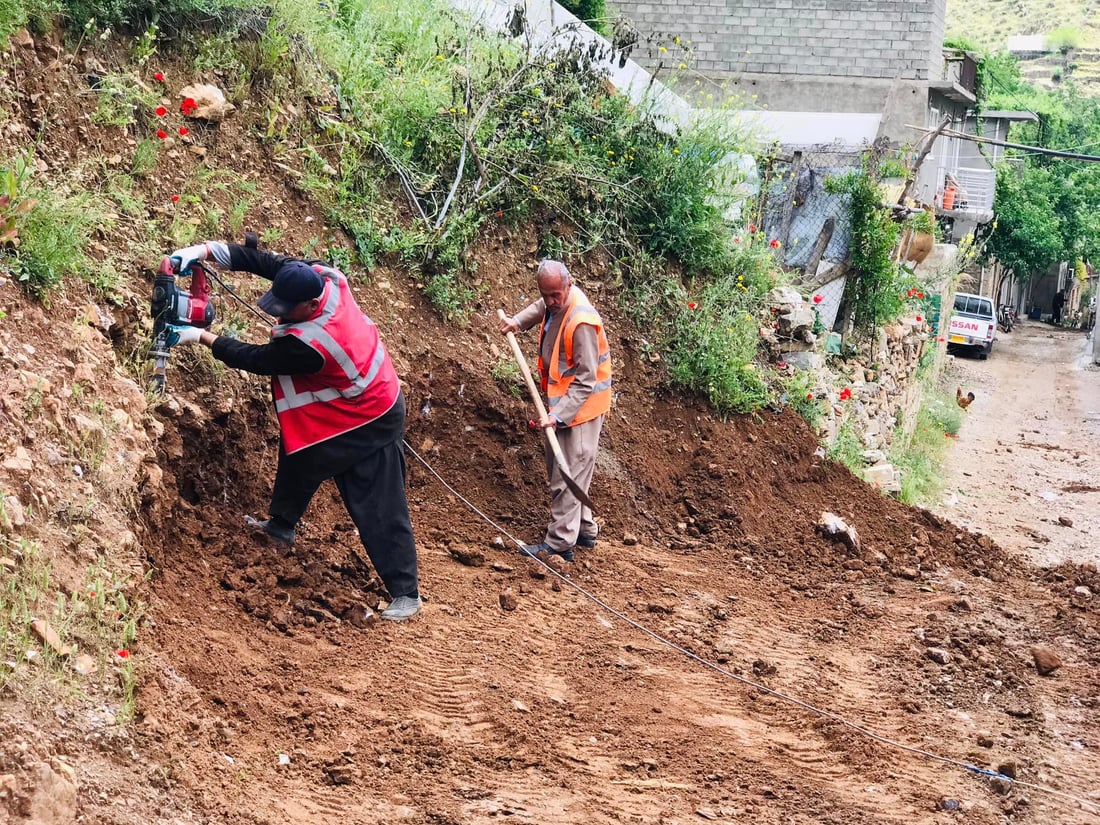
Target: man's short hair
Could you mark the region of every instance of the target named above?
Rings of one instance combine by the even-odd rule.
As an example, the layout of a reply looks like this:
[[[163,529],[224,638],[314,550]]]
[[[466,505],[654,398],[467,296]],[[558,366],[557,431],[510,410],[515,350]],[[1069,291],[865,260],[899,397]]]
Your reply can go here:
[[[540,261],[538,269],[538,275],[542,275],[544,272],[555,271],[559,276],[563,284],[571,278],[571,276],[566,266],[563,262],[553,259],[545,258]]]

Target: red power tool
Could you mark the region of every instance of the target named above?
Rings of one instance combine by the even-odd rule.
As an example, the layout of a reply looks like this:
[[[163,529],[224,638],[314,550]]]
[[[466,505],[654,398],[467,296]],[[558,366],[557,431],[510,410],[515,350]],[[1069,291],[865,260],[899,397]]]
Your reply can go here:
[[[158,394],[164,391],[166,380],[166,371],[170,350],[168,325],[188,325],[204,328],[209,327],[215,319],[214,309],[210,301],[211,288],[207,278],[206,267],[200,262],[193,263],[188,273],[178,273],[172,258],[163,257],[154,281],[151,305],[152,316],[154,321],[152,355],[155,362],[151,385]],[[190,289],[186,291],[175,283],[178,274],[187,274],[191,277]]]

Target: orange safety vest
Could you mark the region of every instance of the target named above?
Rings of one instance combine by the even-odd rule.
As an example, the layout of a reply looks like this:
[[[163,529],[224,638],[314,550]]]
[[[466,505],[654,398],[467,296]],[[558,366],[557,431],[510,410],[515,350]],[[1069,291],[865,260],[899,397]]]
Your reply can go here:
[[[273,395],[286,454],[292,453],[335,437],[375,420],[393,408],[400,391],[399,380],[373,321],[358,308],[345,275],[334,269],[317,265],[313,268],[326,280],[318,313],[309,320],[277,325],[271,331],[272,339],[293,334],[323,356],[325,364],[318,373],[299,375],[277,375],[272,378]]]
[[[543,360],[543,338],[546,328],[545,321],[540,324],[538,368],[542,382],[542,388],[547,394],[549,413],[553,414],[554,407],[567,393],[577,371],[573,353],[573,336],[577,327],[582,324],[594,326],[597,330],[599,358],[596,367],[596,381],[590,394],[571,421],[564,422],[568,426],[574,426],[594,419],[608,412],[611,405],[612,366],[609,346],[602,320],[581,290],[573,285],[567,304],[562,309],[563,317],[554,346],[556,357],[548,367]]]

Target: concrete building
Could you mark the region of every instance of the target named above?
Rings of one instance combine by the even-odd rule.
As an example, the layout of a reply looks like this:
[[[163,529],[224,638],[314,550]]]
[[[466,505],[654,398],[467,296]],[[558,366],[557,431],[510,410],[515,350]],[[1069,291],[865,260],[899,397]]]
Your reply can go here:
[[[772,121],[795,120],[781,113],[820,113],[868,116],[878,121],[873,137],[884,137],[896,146],[912,144],[920,135],[910,127],[926,123],[930,88],[946,78],[942,48],[947,0],[675,0],[619,0],[614,6],[636,26],[643,42],[633,57],[652,70],[662,63],[669,66],[668,50],[679,44],[690,44],[693,69],[753,103],[753,108],[767,110]],[[816,143],[829,144],[831,135],[825,130]]]

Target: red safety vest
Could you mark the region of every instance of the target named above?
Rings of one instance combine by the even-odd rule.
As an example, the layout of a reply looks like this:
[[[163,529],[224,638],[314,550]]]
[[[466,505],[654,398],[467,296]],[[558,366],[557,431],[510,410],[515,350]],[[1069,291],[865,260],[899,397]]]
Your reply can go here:
[[[578,325],[585,324],[596,327],[598,340],[598,362],[596,366],[596,381],[589,395],[571,421],[564,422],[568,426],[574,426],[596,418],[610,411],[612,396],[612,369],[609,345],[601,318],[580,289],[573,285],[566,305],[562,309],[563,317],[553,349],[556,356],[549,366],[544,363],[542,355],[546,323],[540,324],[538,365],[543,389],[547,394],[549,413],[553,414],[554,407],[566,394],[575,377],[577,369],[573,352],[573,335]]]
[[[272,381],[274,401],[280,424],[285,452],[289,454],[330,439],[375,420],[390,410],[398,398],[400,387],[398,378],[375,325],[358,307],[345,276],[335,269],[315,265],[314,269],[326,280],[317,314],[307,321],[276,325],[271,331],[272,339],[293,334],[323,356],[325,365],[318,373],[274,376]]]

